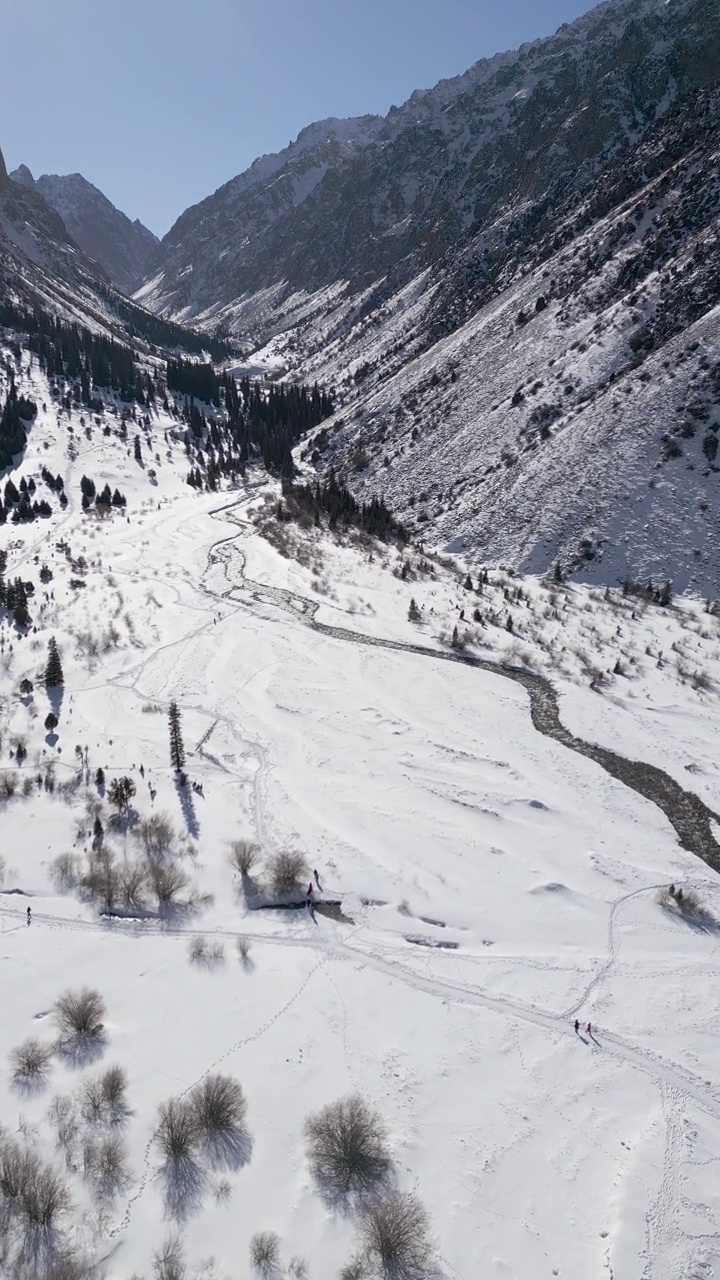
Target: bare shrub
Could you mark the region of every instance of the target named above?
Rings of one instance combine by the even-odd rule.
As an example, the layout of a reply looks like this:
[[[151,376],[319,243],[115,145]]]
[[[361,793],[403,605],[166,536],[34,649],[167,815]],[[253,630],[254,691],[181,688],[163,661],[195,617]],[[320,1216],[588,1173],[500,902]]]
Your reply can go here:
[[[207,944],[205,939],[202,935],[198,935],[191,940],[188,947],[188,955],[191,962],[196,963],[202,963],[206,961],[207,957]]]
[[[280,1241],[278,1235],[274,1232],[258,1232],[251,1238],[249,1247],[251,1266],[262,1275],[269,1275],[278,1264],[280,1255]]]
[[[308,1266],[306,1260],[295,1255],[290,1261],[288,1265],[288,1275],[296,1280],[307,1280],[308,1274]]]
[[[0,1143],[0,1194],[11,1210],[20,1209],[24,1190],[39,1173],[40,1165],[38,1158],[35,1154],[14,1141],[5,1140]]]
[[[179,1161],[193,1156],[200,1134],[194,1107],[183,1099],[171,1099],[159,1106],[159,1117],[154,1139],[156,1145],[168,1161]]]
[[[297,890],[300,883],[306,879],[308,874],[308,869],[306,861],[303,855],[297,851],[287,850],[275,854],[269,864],[271,890],[275,896],[283,896]]]
[[[339,1276],[339,1280],[365,1280],[368,1274],[368,1264],[367,1259],[363,1256],[357,1256],[348,1261],[341,1269]]]
[[[48,1261],[42,1272],[42,1280],[90,1280],[98,1274],[93,1263],[73,1253],[62,1252],[52,1256]]]
[[[389,1178],[392,1170],[392,1162],[386,1144],[386,1132],[380,1116],[369,1107],[360,1096],[354,1095],[328,1105],[306,1121],[307,1156],[313,1175],[326,1194],[334,1197],[366,1192],[381,1185]]]
[[[69,991],[60,996],[53,1009],[54,1020],[62,1037],[71,1038],[84,1037],[91,1038],[99,1038],[103,1031],[103,1020],[106,1010],[104,1001],[98,992],[87,988],[75,992]]]
[[[80,881],[82,873],[82,865],[77,855],[70,853],[64,853],[57,856],[51,864],[51,872],[53,880],[57,888],[62,891],[68,891],[76,888]]]
[[[127,1149],[123,1140],[115,1135],[99,1138],[88,1138],[83,1145],[83,1171],[85,1179],[92,1183],[95,1195],[101,1200],[112,1200],[130,1184],[131,1178]]]
[[[244,965],[248,962],[251,948],[251,940],[248,938],[241,935],[236,938],[236,947],[239,958]]]
[[[40,1087],[46,1083],[52,1052],[52,1047],[32,1038],[27,1040],[11,1052],[10,1058],[13,1082],[17,1085],[23,1087]]]
[[[420,1280],[432,1272],[432,1249],[428,1234],[428,1214],[417,1196],[397,1193],[366,1205],[360,1223],[360,1234],[366,1256],[381,1275],[389,1280]]]
[[[18,781],[15,775],[7,773],[0,776],[0,801],[8,801],[13,798],[17,790]]]
[[[249,841],[243,839],[230,842],[230,864],[243,877],[247,877],[252,869],[258,862],[260,854],[260,849],[258,845]]]
[[[146,868],[140,864],[128,862],[119,867],[117,875],[118,896],[124,907],[131,909],[143,909],[146,904],[146,895],[148,887],[148,878]]]
[[[56,1131],[56,1147],[63,1151],[67,1166],[74,1169],[75,1161],[75,1150],[80,1128],[77,1112],[72,1098],[67,1095],[58,1095],[53,1099],[48,1112],[48,1119]]]
[[[56,1226],[58,1221],[70,1208],[70,1198],[68,1189],[59,1174],[49,1166],[37,1167],[24,1183],[20,1196],[22,1216],[28,1225],[49,1234]]]
[[[171,1236],[166,1239],[161,1248],[153,1256],[153,1272],[156,1280],[184,1280],[186,1273],[186,1265],[181,1242],[178,1236]]]
[[[93,900],[99,901],[107,911],[112,911],[120,898],[119,871],[112,852],[107,846],[103,845],[92,853],[87,869],[81,879],[80,883]]]
[[[124,1069],[115,1065],[93,1079],[86,1081],[83,1087],[81,1098],[81,1111],[86,1123],[112,1125],[120,1123],[129,1113],[125,1093],[127,1081]]]
[[[172,823],[168,815],[164,813],[157,813],[141,821],[137,826],[134,834],[142,846],[147,857],[152,861],[162,860],[171,848],[175,839],[175,831]]]
[[[179,896],[189,883],[188,877],[179,867],[172,865],[167,866],[152,864],[150,870],[150,881],[160,907],[169,907],[177,904]]]
[[[231,1077],[218,1074],[208,1076],[192,1090],[189,1101],[198,1131],[204,1135],[220,1135],[242,1127],[247,1112],[247,1103],[240,1083]]]

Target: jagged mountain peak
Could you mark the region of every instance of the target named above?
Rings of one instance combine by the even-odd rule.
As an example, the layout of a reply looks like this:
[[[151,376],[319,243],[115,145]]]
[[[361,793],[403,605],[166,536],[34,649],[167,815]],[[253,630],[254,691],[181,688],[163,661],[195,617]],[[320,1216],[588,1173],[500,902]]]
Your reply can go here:
[[[145,273],[148,259],[158,243],[157,238],[137,219],[133,222],[123,213],[93,184],[78,172],[64,175],[44,174],[36,180],[28,167],[22,164],[9,175],[15,184],[37,193],[61,218],[69,234],[84,254],[96,261],[111,280],[122,292],[131,293]]]
[[[35,179],[30,169],[26,165],[22,164],[8,175],[12,181],[31,189],[35,189]]]

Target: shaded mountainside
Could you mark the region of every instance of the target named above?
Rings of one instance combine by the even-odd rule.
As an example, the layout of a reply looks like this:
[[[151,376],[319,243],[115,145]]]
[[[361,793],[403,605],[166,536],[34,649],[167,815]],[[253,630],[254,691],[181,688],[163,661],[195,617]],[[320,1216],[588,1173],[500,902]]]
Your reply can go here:
[[[613,583],[626,574],[663,576],[715,595],[720,587],[717,439],[720,422],[718,224],[720,0],[612,0],[548,38],[484,61],[364,127],[360,141],[342,148],[312,187],[279,207],[273,191],[292,175],[283,154],[254,180],[255,223],[233,224],[229,187],[183,216],[159,249],[160,265],[141,295],[151,307],[231,329],[243,343],[249,364],[335,386],[340,409],[301,452],[322,474],[335,467],[362,502],[380,492],[401,520],[427,537],[477,557],[542,571],[559,559],[566,571]],[[214,273],[203,266],[214,254],[221,262]]]
[[[47,203],[34,183],[13,180],[8,174],[0,152],[0,302],[31,312],[36,309],[72,324],[80,324],[93,332],[129,341],[147,351],[156,348],[187,351],[199,354],[204,351],[219,359],[229,355],[228,345],[153,314],[118,292],[98,263],[85,255],[70,235],[60,215]]]
[[[257,163],[268,167],[243,175],[185,214],[163,240],[146,297],[157,309],[199,313],[281,282],[310,292],[344,280],[363,288],[389,275],[395,285],[403,284],[481,228],[491,243],[508,232],[502,221],[509,211],[562,191],[569,180],[582,187],[610,157],[628,148],[678,96],[713,82],[720,71],[719,0],[614,0],[548,38],[481,62],[464,75],[413,97],[383,121],[323,122],[306,142],[302,136],[285,152]]]
[[[157,237],[138,220],[132,221],[112,204],[107,197],[79,173],[68,175],[42,175],[36,181],[27,166],[22,165],[9,176],[14,181],[38,192],[49,205],[59,213],[69,233],[82,252],[97,262],[115,286],[123,292],[131,293],[142,280],[149,260],[158,243]]]

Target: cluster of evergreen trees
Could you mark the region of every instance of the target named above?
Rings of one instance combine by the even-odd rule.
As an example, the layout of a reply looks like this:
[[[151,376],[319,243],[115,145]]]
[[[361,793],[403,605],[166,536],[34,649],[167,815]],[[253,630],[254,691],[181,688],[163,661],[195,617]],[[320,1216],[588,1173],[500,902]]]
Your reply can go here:
[[[103,402],[93,393],[95,388],[109,388],[117,391],[121,399],[145,404],[154,400],[155,390],[151,377],[137,366],[135,353],[129,346],[106,336],[95,334],[80,325],[67,323],[38,308],[31,311],[19,307],[7,299],[0,303],[0,324],[27,333],[29,349],[37,355],[40,365],[50,378],[65,378],[78,384],[78,398],[89,407],[101,411]]]
[[[228,373],[218,375],[211,365],[177,359],[168,361],[168,390],[187,396],[182,413],[196,442],[206,441],[208,458],[198,455],[199,467],[191,469],[187,482],[196,487],[216,487],[218,476],[242,474],[251,456],[258,456],[269,471],[285,476],[293,475],[292,448],[304,433],[332,414],[334,410],[332,398],[318,387],[272,385],[264,391],[258,382],[245,378],[238,380]],[[196,399],[225,411],[228,422],[207,421],[205,414],[195,403]]]
[[[18,625],[26,627],[32,624],[27,603],[29,598],[34,592],[33,584],[17,578],[10,582],[6,582],[7,560],[7,554],[4,550],[0,550],[0,609],[4,609],[13,614],[14,620]]]
[[[277,513],[278,519],[292,520],[303,514],[310,515],[316,525],[321,526],[323,516],[327,517],[328,527],[334,529],[339,525],[356,527],[375,537],[385,541],[392,540],[402,543],[406,542],[409,535],[404,526],[394,518],[381,497],[374,496],[369,503],[359,503],[348,489],[339,483],[332,470],[326,482],[301,485],[285,479],[282,486],[283,500],[278,505]]]
[[[37,488],[32,477],[28,482],[23,476],[18,488],[10,478],[7,482],[4,491],[4,504],[0,500],[0,524],[4,524],[10,516],[13,523],[30,522],[38,518],[46,517],[52,514],[52,507],[46,499],[33,499]]]
[[[129,301],[108,290],[106,294],[110,301],[112,308],[124,322],[130,338],[139,337],[159,347],[182,350],[194,354],[208,353],[214,360],[224,360],[232,354],[232,349],[228,341],[217,335],[213,336],[197,333],[173,322],[148,312]]]
[[[94,481],[83,474],[81,481],[82,506],[85,511],[93,505],[100,508],[108,508],[113,507],[123,509],[126,505],[126,497],[117,488],[112,492],[107,482],[102,490],[98,491]]]
[[[0,470],[11,465],[14,457],[23,451],[27,442],[25,423],[31,420],[37,412],[37,405],[27,397],[17,395],[14,383],[11,384],[0,418]]]

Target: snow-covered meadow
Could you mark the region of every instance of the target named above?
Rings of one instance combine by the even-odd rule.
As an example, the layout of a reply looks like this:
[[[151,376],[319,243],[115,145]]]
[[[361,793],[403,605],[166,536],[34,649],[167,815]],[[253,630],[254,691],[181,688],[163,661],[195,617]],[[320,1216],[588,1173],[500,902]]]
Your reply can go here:
[[[492,572],[479,594],[460,564],[284,525],[284,540],[263,538],[256,525],[269,488],[258,475],[241,491],[201,496],[184,484],[184,454],[171,418],[152,418],[154,481],[115,435],[74,423],[73,457],[68,456],[68,424],[34,374],[39,413],[20,472],[38,478],[42,463],[64,475],[69,507],[46,522],[1,527],[8,576],[34,579],[33,629],[22,639],[7,618],[1,629],[2,774],[21,783],[0,805],[3,1015],[0,1021],[0,1118],[8,1133],[60,1169],[73,1203],[60,1224],[72,1254],[97,1259],[109,1280],[163,1275],[153,1258],[169,1239],[180,1238],[188,1275],[229,1280],[252,1275],[248,1249],[256,1231],[278,1232],[282,1275],[336,1278],[355,1251],[357,1219],[322,1198],[305,1159],[304,1121],[328,1102],[357,1092],[384,1118],[400,1190],[416,1192],[427,1208],[438,1273],[450,1280],[600,1277],[646,1280],[710,1277],[720,1265],[718,997],[720,880],[680,845],[663,814],[596,766],[532,729],[525,690],[498,675],[319,633],[273,589],[317,602],[316,619],[336,628],[447,650],[453,631],[475,653],[547,673],[559,689],[562,719],[574,732],[660,766],[720,812],[715,736],[720,682],[720,622],[695,600],[663,609],[614,593]],[[160,813],[173,825],[173,861],[188,877],[185,909],[107,915],[58,880],[56,858],[88,855],[97,816],[119,867],[141,857],[143,822]],[[217,1070],[240,1080],[247,1100],[247,1142],[224,1161],[199,1156],[191,1179],[170,1187],[154,1140],[159,1107]],[[29,1037],[54,1045],[53,1005],[64,991],[97,988],[107,1005],[102,1053],[94,1062],[53,1053],[42,1089],[23,1090],[12,1080],[11,1051]],[[278,850],[297,849],[341,912],[253,910],[257,898],[229,864],[230,842],[240,838],[262,846],[258,877]],[[127,1073],[127,1182],[103,1197],[82,1153],[94,1130],[82,1104],[88,1080],[115,1064]],[[60,646],[65,682],[56,736],[43,728],[50,703],[41,678],[50,635]],[[80,510],[81,475],[125,492],[128,510],[99,519]],[[672,881],[697,890],[707,911],[701,924],[659,904],[658,891]],[[191,787],[178,788],[169,758],[167,707],[179,705]],[[131,821],[115,822],[96,769],[136,783]]]

